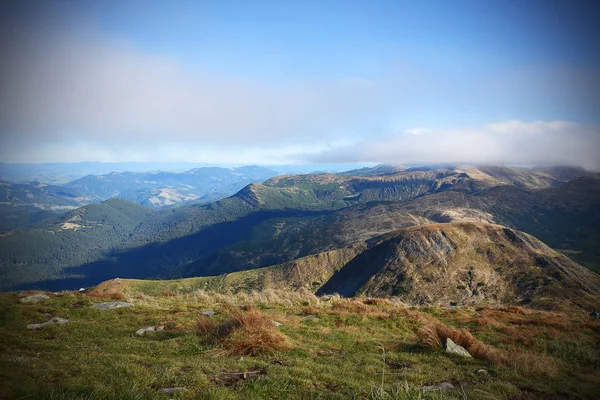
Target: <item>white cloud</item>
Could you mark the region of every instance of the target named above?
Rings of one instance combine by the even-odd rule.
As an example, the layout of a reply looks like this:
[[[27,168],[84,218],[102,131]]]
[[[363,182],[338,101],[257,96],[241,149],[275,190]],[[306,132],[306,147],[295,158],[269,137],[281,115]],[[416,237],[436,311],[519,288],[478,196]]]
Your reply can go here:
[[[308,160],[320,162],[378,162],[401,163],[454,163],[543,165],[572,165],[600,171],[600,127],[583,125],[565,121],[535,122],[526,122],[513,120],[463,128],[431,130],[422,128],[412,129],[390,136],[331,149],[320,153],[306,156]],[[413,133],[420,132],[419,136]]]

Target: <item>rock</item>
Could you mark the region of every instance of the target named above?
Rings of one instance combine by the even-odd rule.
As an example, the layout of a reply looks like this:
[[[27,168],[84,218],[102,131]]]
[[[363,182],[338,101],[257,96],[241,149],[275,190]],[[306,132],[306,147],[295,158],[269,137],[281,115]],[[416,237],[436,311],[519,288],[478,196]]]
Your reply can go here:
[[[101,310],[113,309],[125,307],[130,307],[134,304],[121,301],[114,301],[112,302],[104,302],[93,305],[93,309],[94,308]]]
[[[435,385],[426,386],[422,387],[422,390],[425,391],[441,390],[448,389],[454,389],[456,388],[452,383],[448,382],[442,382],[441,384]]]
[[[45,317],[48,318],[52,318],[52,314],[48,313],[43,313],[45,314],[41,314]]]
[[[302,319],[305,320],[310,320],[316,318],[316,315],[309,315],[304,318]]]
[[[142,328],[140,329],[135,332],[137,336],[143,336],[145,333],[150,332],[155,332],[155,327],[151,326],[152,327]]]
[[[207,310],[202,313],[202,315],[210,317],[211,316],[215,315],[216,313],[215,311],[211,310]]]
[[[271,321],[275,327],[279,327],[283,325],[283,323],[273,320]]]
[[[463,347],[455,343],[449,338],[447,338],[446,341],[446,352],[448,353],[455,354],[460,356],[472,358],[472,357],[468,351]]]
[[[57,317],[55,317],[43,323],[35,324],[29,324],[27,325],[27,329],[32,330],[36,330],[44,328],[46,326],[57,324],[65,324],[69,322],[69,320],[63,318]]]
[[[168,395],[172,395],[177,392],[186,391],[187,391],[187,388],[183,387],[167,387],[165,388],[160,388],[158,391],[161,393]]]
[[[86,289],[84,288],[80,288],[79,291],[81,293],[86,291]]]
[[[476,373],[479,375],[489,375],[489,372],[487,370],[483,369],[478,369]]]
[[[164,331],[165,328],[162,324],[161,326],[158,326],[154,329],[158,332],[159,331]]]
[[[48,295],[44,294],[36,294],[34,295],[33,295],[21,298],[20,301],[22,303],[30,303],[34,304],[48,299],[50,298]]]

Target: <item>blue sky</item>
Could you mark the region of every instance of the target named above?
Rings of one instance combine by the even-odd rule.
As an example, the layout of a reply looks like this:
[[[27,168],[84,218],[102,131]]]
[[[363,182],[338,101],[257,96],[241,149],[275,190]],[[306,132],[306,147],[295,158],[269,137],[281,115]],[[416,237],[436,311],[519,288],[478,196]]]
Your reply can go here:
[[[538,0],[454,1],[252,1],[89,1],[3,2],[0,73],[5,84],[0,96],[1,161],[16,162],[71,161],[163,161],[283,163],[290,162],[434,162],[569,163],[595,168],[600,112],[600,50],[596,37],[600,37],[599,2]]]

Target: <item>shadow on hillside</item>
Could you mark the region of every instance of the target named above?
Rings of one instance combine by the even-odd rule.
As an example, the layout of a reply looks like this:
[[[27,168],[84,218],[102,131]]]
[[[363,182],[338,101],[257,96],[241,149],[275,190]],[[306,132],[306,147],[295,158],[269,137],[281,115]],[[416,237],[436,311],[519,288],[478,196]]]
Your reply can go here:
[[[331,211],[308,211],[288,210],[286,211],[265,211],[257,212],[230,222],[223,222],[208,226],[197,233],[163,242],[155,242],[140,247],[106,253],[101,260],[65,269],[62,276],[70,276],[62,279],[44,280],[15,286],[7,290],[16,290],[37,289],[50,291],[71,290],[93,286],[103,281],[116,278],[149,279],[158,279],[181,278],[184,268],[192,263],[209,257],[223,247],[249,238],[253,227],[262,222],[272,218],[317,216],[331,213]],[[221,270],[197,271],[206,276],[217,275],[235,271],[230,268]]]

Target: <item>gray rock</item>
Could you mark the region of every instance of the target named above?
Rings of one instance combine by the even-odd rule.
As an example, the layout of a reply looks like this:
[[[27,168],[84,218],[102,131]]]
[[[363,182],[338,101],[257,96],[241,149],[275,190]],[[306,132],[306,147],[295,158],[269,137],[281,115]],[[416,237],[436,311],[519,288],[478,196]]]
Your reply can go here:
[[[316,318],[316,315],[309,315],[304,318],[302,319],[305,320],[310,320]]]
[[[93,309],[94,308],[101,310],[113,309],[125,307],[130,307],[134,305],[131,303],[124,302],[120,301],[114,301],[112,302],[104,302],[93,305]]]
[[[164,331],[165,327],[163,326],[159,326],[155,327],[155,329],[157,332],[160,331]]]
[[[142,328],[140,329],[135,332],[137,336],[142,336],[146,333],[151,332],[155,332],[155,327],[151,326],[152,327]]]
[[[27,325],[27,329],[32,330],[38,330],[43,328],[46,326],[57,324],[65,324],[69,322],[69,320],[63,318],[57,317],[55,317],[43,323],[35,324],[29,324]]]
[[[208,310],[201,313],[205,316],[210,316],[208,317],[215,315],[216,313],[216,312],[212,310]]]
[[[476,373],[479,375],[489,375],[489,372],[487,370],[483,369],[478,369]]]
[[[37,294],[33,295],[21,298],[20,301],[22,303],[30,303],[34,304],[48,299],[51,298],[45,294]]]
[[[273,320],[271,321],[275,327],[279,327],[283,325],[283,323]]]
[[[187,388],[183,387],[167,387],[165,388],[160,388],[158,391],[161,393],[168,395],[172,395],[176,393],[177,392],[187,391]]]
[[[446,341],[446,352],[449,353],[454,354],[465,357],[472,358],[472,357],[468,351],[463,347],[455,343],[449,338],[447,338]]]
[[[435,385],[426,386],[422,387],[422,390],[425,391],[441,390],[450,389],[454,389],[456,388],[452,383],[448,382],[442,382],[441,384]]]

